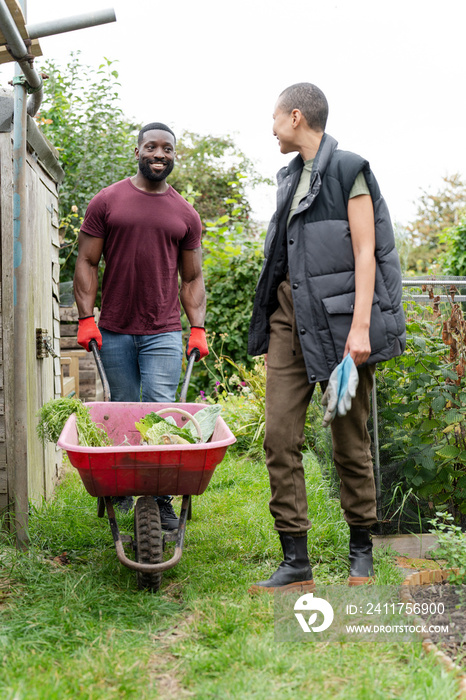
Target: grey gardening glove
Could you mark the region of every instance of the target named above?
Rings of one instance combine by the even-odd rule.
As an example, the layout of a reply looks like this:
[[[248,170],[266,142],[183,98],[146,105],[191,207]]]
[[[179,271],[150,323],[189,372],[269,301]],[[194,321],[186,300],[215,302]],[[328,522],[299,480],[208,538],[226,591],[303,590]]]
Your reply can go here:
[[[349,353],[339,365],[335,368],[330,376],[327,388],[322,398],[322,404],[326,409],[322,423],[323,427],[328,427],[336,415],[343,416],[350,410],[352,400],[355,396],[359,380],[357,369]]]

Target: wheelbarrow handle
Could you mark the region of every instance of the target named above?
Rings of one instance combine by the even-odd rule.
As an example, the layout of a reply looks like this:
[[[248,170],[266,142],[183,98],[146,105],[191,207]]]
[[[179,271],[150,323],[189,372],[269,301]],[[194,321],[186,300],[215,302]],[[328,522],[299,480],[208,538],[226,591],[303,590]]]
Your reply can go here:
[[[103,397],[105,402],[110,401],[111,399],[111,393],[109,384],[101,358],[96,340],[94,338],[88,343],[93,353],[97,368],[102,382],[103,390]],[[187,392],[194,364],[200,355],[199,351],[196,347],[190,354],[186,371],[180,393],[180,402],[184,403],[186,400]]]
[[[100,355],[96,339],[92,339],[89,343],[89,345],[93,353],[97,368],[102,382],[103,390],[103,397],[105,402],[111,401],[111,393],[109,384],[104,368]]]
[[[190,380],[194,364],[196,360],[200,357],[200,353],[198,349],[194,348],[190,353],[184,379],[181,387],[179,400],[182,404],[186,402],[187,393]]]

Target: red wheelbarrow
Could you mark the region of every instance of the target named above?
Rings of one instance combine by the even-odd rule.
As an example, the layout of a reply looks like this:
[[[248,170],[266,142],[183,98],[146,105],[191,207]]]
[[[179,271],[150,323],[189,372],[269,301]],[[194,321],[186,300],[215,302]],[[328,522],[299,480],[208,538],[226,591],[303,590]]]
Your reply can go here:
[[[104,388],[105,401],[86,404],[94,421],[104,427],[115,446],[107,447],[79,446],[75,415],[70,416],[64,427],[57,444],[67,452],[70,462],[78,471],[88,493],[98,498],[98,517],[103,517],[106,509],[118,559],[122,564],[137,572],[138,588],[159,590],[163,572],[174,567],[181,559],[187,519],[191,517],[191,496],[202,494],[208,486],[216,466],[222,461],[227,449],[236,439],[222,418],[217,418],[213,434],[208,443],[149,446],[140,444],[141,436],[134,424],[150,412],[173,417],[180,428],[190,419],[201,434],[195,416],[206,404],[184,402],[195,357],[194,353],[190,355],[179,403],[135,403],[111,402],[107,379],[94,341],[92,347]],[[157,495],[183,495],[178,530],[174,532],[162,532],[158,503],[153,499]],[[134,511],[134,538],[120,535],[111,497],[137,496]],[[164,546],[167,541],[176,541],[174,553],[170,559],[163,561]],[[126,556],[122,542],[131,544],[135,552],[135,560]]]

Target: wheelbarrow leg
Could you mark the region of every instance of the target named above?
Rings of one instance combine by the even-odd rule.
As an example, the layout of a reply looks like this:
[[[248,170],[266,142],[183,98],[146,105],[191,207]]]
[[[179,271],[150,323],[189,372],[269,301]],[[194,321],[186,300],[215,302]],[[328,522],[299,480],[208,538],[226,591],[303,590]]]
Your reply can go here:
[[[97,502],[97,514],[99,518],[100,518],[104,517],[105,513],[105,498],[103,497],[98,497]]]
[[[105,497],[105,505],[118,559],[122,564],[135,571],[152,574],[162,572],[172,568],[180,561],[182,555],[190,496],[183,496],[181,511],[179,518],[179,526],[176,541],[174,555],[168,561],[152,564],[141,563],[130,559],[124,553],[122,540],[116,520],[112,500],[110,497]]]

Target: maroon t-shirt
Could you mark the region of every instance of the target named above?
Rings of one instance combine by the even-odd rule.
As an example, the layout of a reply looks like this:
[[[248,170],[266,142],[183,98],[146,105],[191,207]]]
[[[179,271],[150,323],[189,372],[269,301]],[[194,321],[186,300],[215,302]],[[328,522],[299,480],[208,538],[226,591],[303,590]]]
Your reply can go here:
[[[99,326],[111,331],[130,334],[143,335],[181,330],[178,276],[178,264],[181,250],[199,248],[201,244],[201,224],[199,216],[192,206],[170,186],[166,192],[159,194],[147,193],[135,187],[129,178],[101,190],[89,203],[81,229],[87,234],[104,239],[103,255],[105,260],[105,268],[102,287],[102,304]]]

